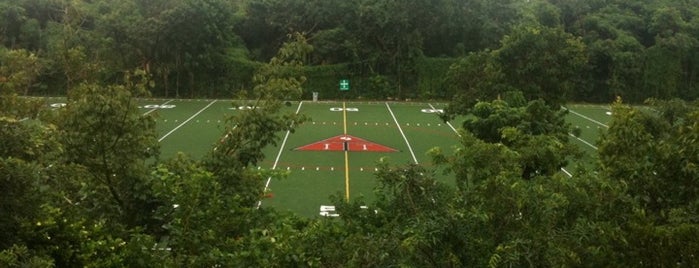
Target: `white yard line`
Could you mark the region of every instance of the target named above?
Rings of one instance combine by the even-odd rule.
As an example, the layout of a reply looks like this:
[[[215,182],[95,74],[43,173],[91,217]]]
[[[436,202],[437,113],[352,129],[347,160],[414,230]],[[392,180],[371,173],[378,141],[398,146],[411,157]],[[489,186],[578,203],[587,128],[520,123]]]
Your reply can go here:
[[[587,145],[596,150],[598,150],[598,148],[590,143],[582,139],[577,137],[571,133],[568,134],[572,137],[573,137]]]
[[[288,131],[287,131],[284,138],[272,167],[273,171],[277,167],[279,160],[284,148],[288,138],[290,134],[290,130]],[[269,187],[271,180],[271,176],[267,179],[263,193],[267,191]],[[301,101],[298,106],[296,111],[295,114],[299,113],[303,103],[303,101]],[[263,200],[259,200],[257,206],[258,210],[261,205]],[[290,127],[293,127],[294,123],[293,121],[290,125]]]
[[[572,137],[573,137],[583,143],[587,145],[596,150],[598,150],[598,148],[597,147],[582,139],[578,137],[577,137],[571,133],[568,134]],[[570,177],[573,177],[571,173],[570,173],[566,170],[563,168],[561,168],[562,171]]]
[[[218,100],[213,100],[213,101],[186,120],[176,127],[167,133],[158,140],[160,142],[184,125],[190,121],[201,113],[215,103]]]
[[[446,123],[457,135],[457,136],[461,137],[461,136],[458,132],[453,126],[450,122],[446,121]],[[428,103],[428,104],[433,110],[437,110],[436,109],[432,104]]]
[[[586,116],[582,114],[576,112],[566,107],[563,107],[563,108],[576,115],[583,118],[588,120],[592,122],[602,126],[608,128],[608,125],[602,123]]]
[[[574,176],[569,172],[565,169],[566,168],[561,167],[561,171],[562,171],[567,175],[572,178]]]
[[[385,104],[387,108],[394,120],[394,121],[398,128],[403,138],[407,145],[410,152],[415,163],[416,164],[418,164],[418,160],[417,160],[412,148],[400,125],[394,114],[391,109],[388,103],[386,102]]]
[[[144,116],[149,114],[158,109],[159,108],[154,108],[150,110],[143,114]],[[172,101],[174,100],[172,99],[164,103],[159,105],[160,106],[166,105]]]

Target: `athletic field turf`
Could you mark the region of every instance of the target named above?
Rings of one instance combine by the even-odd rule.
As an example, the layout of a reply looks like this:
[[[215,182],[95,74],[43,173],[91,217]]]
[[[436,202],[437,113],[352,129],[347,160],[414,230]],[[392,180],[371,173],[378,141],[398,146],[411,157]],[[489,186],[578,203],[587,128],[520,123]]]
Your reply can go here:
[[[271,180],[267,182],[267,197],[261,201],[261,205],[275,207],[282,210],[290,210],[306,216],[323,215],[335,215],[329,200],[330,195],[353,199],[361,196],[368,201],[373,199],[374,175],[376,163],[383,156],[393,164],[418,163],[430,167],[432,162],[426,152],[433,147],[441,147],[447,154],[458,142],[457,130],[462,122],[443,123],[436,114],[446,105],[442,103],[350,102],[317,102],[305,101],[292,103],[285,109],[308,115],[311,119],[297,127],[294,134],[281,133],[279,145],[265,148],[266,160],[261,163],[259,168],[289,170],[289,176],[282,180]],[[233,107],[231,100],[187,100],[152,99],[139,101],[143,113],[156,113],[159,138],[161,145],[161,159],[169,158],[182,151],[197,159],[207,153],[221,137],[226,116],[249,108],[245,106]],[[571,141],[588,154],[582,163],[571,163],[561,171],[569,175],[577,164],[589,165],[595,161],[596,143],[600,131],[606,130],[610,115],[608,105],[569,105],[568,121],[582,130],[580,137],[571,137]],[[52,107],[59,107],[62,99],[46,99]],[[438,178],[452,184],[453,179],[436,174]],[[242,101],[235,102],[244,105]]]

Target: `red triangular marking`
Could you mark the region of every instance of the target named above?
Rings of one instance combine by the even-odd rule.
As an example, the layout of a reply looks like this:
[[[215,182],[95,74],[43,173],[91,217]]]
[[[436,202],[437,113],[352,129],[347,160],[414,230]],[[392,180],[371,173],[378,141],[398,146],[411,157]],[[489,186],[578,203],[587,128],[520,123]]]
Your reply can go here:
[[[293,150],[308,151],[343,151],[345,150],[353,152],[397,152],[398,150],[379,144],[349,135],[339,135],[334,137],[299,147]]]

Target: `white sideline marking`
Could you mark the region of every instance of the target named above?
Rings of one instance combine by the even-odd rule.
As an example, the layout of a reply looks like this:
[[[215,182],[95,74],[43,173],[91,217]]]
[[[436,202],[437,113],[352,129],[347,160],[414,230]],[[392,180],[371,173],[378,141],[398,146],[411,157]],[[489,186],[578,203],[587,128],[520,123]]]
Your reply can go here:
[[[446,122],[446,123],[457,135],[457,136],[461,137],[461,136],[458,132],[453,126],[453,125],[450,124],[450,122]],[[436,110],[434,106],[432,104],[428,103],[429,106],[434,110]]]
[[[595,146],[584,140],[577,137],[571,133],[568,134],[572,137],[573,137],[587,145],[596,150],[597,150],[599,149]]]
[[[563,168],[561,168],[561,172],[562,171],[567,175],[572,178],[573,177],[572,174],[565,169]]]
[[[215,100],[213,100],[213,101],[186,120],[176,127],[162,137],[158,140],[160,142],[184,125],[197,116],[202,112],[208,108],[217,101]]]
[[[398,127],[399,131],[404,139],[407,145],[415,164],[419,164],[417,159],[410,144],[401,127],[395,116],[390,107],[388,103],[386,102],[385,104],[389,112],[394,120],[397,127]]]
[[[158,109],[159,108],[154,108],[148,111],[143,114],[144,116],[149,114]],[[172,101],[174,100],[172,99],[164,103],[159,105],[160,106],[166,105]]]
[[[604,124],[600,122],[590,118],[586,116],[576,112],[566,107],[563,107],[563,109],[565,109],[578,116],[588,120],[592,122],[605,127],[608,128],[608,125]]]
[[[284,138],[277,155],[274,163],[272,167],[273,171],[277,167],[279,160],[284,148],[288,138],[290,134],[290,131],[287,131]],[[263,193],[267,191],[269,187],[269,185],[271,181],[271,175],[267,180],[265,184],[265,188],[263,189]],[[295,110],[295,114],[298,114],[302,106],[303,102],[304,101],[300,101],[296,111]],[[259,200],[257,206],[258,210],[261,205],[263,200]],[[290,125],[291,126],[295,125],[293,121]],[[302,167],[302,171],[306,168]],[[287,170],[289,170],[288,167]]]

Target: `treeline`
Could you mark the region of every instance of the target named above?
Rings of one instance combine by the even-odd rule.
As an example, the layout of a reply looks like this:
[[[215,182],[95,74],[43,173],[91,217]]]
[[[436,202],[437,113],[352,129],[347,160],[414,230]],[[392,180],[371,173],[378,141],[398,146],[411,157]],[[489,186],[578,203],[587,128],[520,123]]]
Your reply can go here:
[[[697,1],[671,0],[636,1],[476,0],[461,1],[439,0],[399,1],[331,0],[270,0],[266,1],[182,0],[100,0],[96,1],[19,0],[0,2],[0,41],[5,46],[4,55],[10,50],[23,50],[37,58],[34,67],[35,76],[25,93],[37,95],[64,95],[76,80],[88,78],[101,83],[111,83],[122,77],[124,72],[138,68],[145,70],[154,84],[152,95],[166,97],[230,97],[249,91],[253,85],[252,77],[261,64],[269,60],[292,32],[304,33],[315,50],[303,59],[307,66],[303,71],[307,79],[305,98],[315,91],[328,98],[338,97],[337,82],[348,77],[352,82],[351,98],[443,98],[469,90],[468,84],[454,84],[462,73],[448,73],[449,67],[466,68],[473,72],[489,70],[461,62],[474,54],[488,54],[487,59],[499,62],[501,71],[514,73],[524,70],[535,77],[546,76],[555,68],[566,74],[565,97],[573,101],[610,102],[618,95],[631,102],[640,102],[651,97],[665,99],[673,97],[692,99],[697,97],[699,14]],[[558,66],[556,53],[576,53],[573,66]],[[529,39],[513,47],[511,40],[518,37]],[[77,71],[77,64],[89,64],[90,70]],[[512,50],[513,59],[497,51]],[[17,60],[3,56],[3,62]]]

